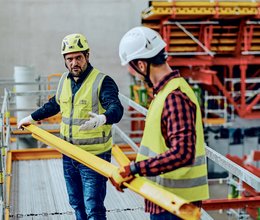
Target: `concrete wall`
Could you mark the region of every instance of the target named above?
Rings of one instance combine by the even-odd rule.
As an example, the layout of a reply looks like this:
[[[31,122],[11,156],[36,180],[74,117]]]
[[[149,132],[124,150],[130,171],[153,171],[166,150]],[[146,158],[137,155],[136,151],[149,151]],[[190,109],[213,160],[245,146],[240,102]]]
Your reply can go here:
[[[130,77],[126,77],[127,70],[120,65],[118,54],[118,47],[120,39],[126,31],[135,26],[141,24],[141,11],[148,7],[148,0],[75,0],[71,1],[61,0],[21,0],[0,0],[0,52],[0,78],[13,78],[14,66],[21,65],[33,66],[37,74],[42,75],[47,75],[51,73],[62,72],[66,70],[63,59],[60,53],[61,42],[64,36],[68,34],[78,32],[86,35],[88,39],[91,51],[90,54],[90,61],[95,67],[108,74],[117,82],[122,93],[127,94]]]

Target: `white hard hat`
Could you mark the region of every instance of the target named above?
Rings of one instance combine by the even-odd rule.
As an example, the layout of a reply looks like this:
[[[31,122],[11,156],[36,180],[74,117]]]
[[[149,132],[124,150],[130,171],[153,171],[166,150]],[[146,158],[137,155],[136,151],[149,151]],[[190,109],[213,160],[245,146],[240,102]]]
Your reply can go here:
[[[120,42],[119,49],[119,54],[121,61],[121,65],[125,65],[131,61],[137,59],[146,59],[151,58],[158,54],[166,45],[166,44],[162,39],[159,33],[149,28],[145,27],[135,27],[127,32],[123,37]]]

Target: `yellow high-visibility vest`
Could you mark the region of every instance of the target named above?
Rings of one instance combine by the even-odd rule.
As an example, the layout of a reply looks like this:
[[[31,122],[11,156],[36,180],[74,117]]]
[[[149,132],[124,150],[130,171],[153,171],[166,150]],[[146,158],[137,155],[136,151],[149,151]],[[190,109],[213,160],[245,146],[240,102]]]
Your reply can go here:
[[[106,74],[100,73],[98,69],[93,68],[82,84],[80,88],[72,98],[71,79],[67,77],[69,73],[64,73],[61,78],[57,89],[56,96],[56,102],[60,105],[60,109],[62,117],[62,120],[60,126],[60,134],[63,139],[87,151],[96,155],[102,153],[111,149],[112,145],[112,140],[111,125],[104,125],[92,130],[79,131],[79,127],[86,122],[89,118],[88,112],[93,112],[97,114],[101,114],[105,112],[100,103],[99,98],[99,94],[102,82]]]
[[[179,78],[175,78],[168,82],[166,86],[158,93],[150,105],[146,119],[146,122],[143,136],[137,157],[137,161],[139,161],[147,159],[163,153],[169,149],[166,145],[161,130],[161,117],[165,100],[168,95],[174,90],[179,89],[188,96],[191,101],[196,105],[196,148],[195,161],[193,165],[180,168],[164,174],[153,177],[146,177],[155,182],[167,190],[185,199],[189,202],[208,199],[209,195],[208,188],[207,171],[204,140],[203,130],[200,107],[193,91],[185,80],[181,77]]]

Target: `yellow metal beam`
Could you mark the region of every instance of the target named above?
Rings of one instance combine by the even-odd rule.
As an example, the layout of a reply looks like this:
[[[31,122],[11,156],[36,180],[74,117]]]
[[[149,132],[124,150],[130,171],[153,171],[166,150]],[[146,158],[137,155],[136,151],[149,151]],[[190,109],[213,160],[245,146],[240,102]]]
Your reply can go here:
[[[15,136],[24,135],[31,134],[31,132],[27,130],[13,130],[12,133],[12,135],[17,135]],[[59,133],[59,129],[49,129],[48,132],[53,133]]]
[[[144,178],[136,177],[131,183],[127,184],[126,182],[126,186],[130,189],[141,195],[144,190],[143,187],[146,186],[147,193],[154,194],[150,200],[151,201],[157,205],[156,200],[163,201],[160,204],[163,208],[162,203],[165,207],[173,205],[167,203],[170,199],[174,199],[170,196],[174,195],[170,193],[166,194],[165,191],[158,187],[154,188],[155,185],[146,179]],[[196,207],[189,204],[184,204],[182,199],[178,198],[180,197],[175,196],[174,201],[174,205],[176,205],[176,207],[179,213],[181,213],[179,216],[184,219],[193,219],[192,216],[194,216],[194,207]],[[119,165],[122,166],[128,165],[130,161],[127,157],[117,145],[114,145],[112,149],[112,153]],[[164,196],[169,199],[167,200],[164,199]],[[151,188],[151,191],[149,191],[149,188]],[[178,213],[174,212],[172,213],[176,214]],[[197,212],[198,216],[200,215]]]
[[[226,122],[225,118],[204,118],[203,120],[204,124],[217,125],[222,125],[226,123]]]
[[[15,150],[9,151],[12,152],[12,161],[17,160],[31,160],[50,159],[61,159],[62,155],[61,153],[54,149],[48,148],[32,148],[34,149],[29,149]]]
[[[6,169],[6,176],[3,178],[6,178],[5,183],[6,183],[6,187],[5,202],[5,220],[9,220],[10,212],[10,197],[11,181],[12,165],[12,152],[8,152],[7,154]]]
[[[192,220],[196,220],[200,219],[200,209],[192,204],[181,198],[161,188],[145,178],[141,177],[135,177],[130,183],[124,182],[123,185],[147,199],[160,206],[166,210],[184,219]],[[113,172],[118,172],[118,167],[92,154],[85,151],[80,148],[65,141],[41,129],[34,125],[28,125],[25,129],[31,131],[33,137],[55,148],[62,153],[76,160],[94,170],[102,175],[106,177],[111,177]],[[112,154],[114,155],[118,154],[122,156],[121,160],[122,165],[128,163],[129,161],[126,156],[122,157],[123,151],[116,149],[116,154],[114,149]]]
[[[216,15],[221,16],[231,16],[229,15],[238,16],[254,16],[258,15],[259,11],[259,7],[258,3],[254,2],[213,2],[189,1],[185,2],[181,1],[167,2],[168,1],[163,2],[159,2],[153,1],[150,7],[143,11],[142,16],[143,19],[147,20],[160,18],[160,16],[169,16],[174,15],[179,17],[188,15],[193,16],[212,16]]]
[[[117,162],[120,166],[124,166],[128,165],[130,161],[120,148],[118,145],[114,145],[112,149],[112,154],[116,160]]]

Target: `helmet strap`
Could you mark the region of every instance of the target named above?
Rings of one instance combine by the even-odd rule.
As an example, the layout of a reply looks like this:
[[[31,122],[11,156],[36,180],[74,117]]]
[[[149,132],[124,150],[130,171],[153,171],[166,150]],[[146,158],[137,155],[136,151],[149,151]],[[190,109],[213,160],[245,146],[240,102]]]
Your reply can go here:
[[[143,77],[145,77],[145,81],[150,88],[154,87],[153,86],[153,83],[151,82],[150,75],[150,70],[151,64],[148,60],[147,65],[147,74]]]
[[[135,71],[144,77],[144,80],[151,89],[153,86],[153,85],[150,79],[150,65],[151,63],[146,61],[148,65],[147,66],[147,73],[146,75],[142,73],[139,69],[134,63],[132,60],[129,64]]]

